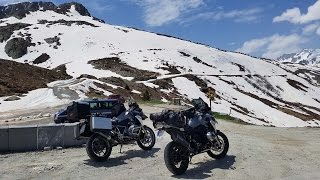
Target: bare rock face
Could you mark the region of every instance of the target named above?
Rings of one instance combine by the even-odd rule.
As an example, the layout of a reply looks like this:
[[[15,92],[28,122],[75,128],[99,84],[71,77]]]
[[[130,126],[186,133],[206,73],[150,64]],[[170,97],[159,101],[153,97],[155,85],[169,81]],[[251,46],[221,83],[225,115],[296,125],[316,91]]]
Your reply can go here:
[[[27,49],[30,45],[30,42],[22,38],[14,38],[10,40],[9,40],[6,45],[5,47],[5,51],[8,56],[14,59],[20,58],[21,57],[27,53]]]
[[[53,10],[57,8],[52,2],[22,2],[24,3],[19,3],[6,6],[0,6],[0,18],[17,17],[15,18],[21,19],[31,12],[34,12],[40,10],[40,8],[44,10]]]
[[[70,2],[72,3],[67,3],[59,5],[56,10],[57,13],[65,14],[70,11],[71,6],[74,6],[76,11],[79,12],[80,15],[85,16],[91,16],[89,12],[82,4],[74,2]]]
[[[65,14],[70,11],[71,6],[75,6],[75,10],[79,12],[80,15],[85,16],[91,16],[87,9],[81,4],[75,2],[62,4],[58,6],[51,2],[22,2],[24,3],[19,3],[6,6],[0,6],[0,19],[4,18],[13,17],[20,19],[24,18],[25,16],[31,12],[40,11],[45,11],[49,10],[54,11],[61,14]]]

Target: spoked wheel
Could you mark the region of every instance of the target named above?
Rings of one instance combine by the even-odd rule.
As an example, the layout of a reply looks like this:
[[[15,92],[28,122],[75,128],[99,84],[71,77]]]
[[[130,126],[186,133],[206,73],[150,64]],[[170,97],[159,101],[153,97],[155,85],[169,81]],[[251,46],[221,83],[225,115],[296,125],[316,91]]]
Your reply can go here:
[[[173,141],[171,141],[166,147],[164,153],[164,158],[166,166],[170,172],[176,175],[180,175],[184,173],[187,169],[189,164],[189,151],[183,146]]]
[[[142,149],[145,150],[151,150],[155,144],[155,135],[152,129],[146,126],[144,126],[144,131],[142,130],[137,141],[138,146]]]
[[[229,148],[229,143],[228,139],[225,134],[221,133],[223,132],[218,131],[217,134],[216,134],[219,141],[219,142],[217,141],[213,142],[213,145],[211,149],[207,152],[209,156],[216,159],[220,159],[226,156],[227,153]]]
[[[89,139],[87,142],[86,150],[88,155],[92,160],[97,161],[106,161],[109,157],[111,153],[112,149],[112,147],[107,139],[98,134],[93,134]]]

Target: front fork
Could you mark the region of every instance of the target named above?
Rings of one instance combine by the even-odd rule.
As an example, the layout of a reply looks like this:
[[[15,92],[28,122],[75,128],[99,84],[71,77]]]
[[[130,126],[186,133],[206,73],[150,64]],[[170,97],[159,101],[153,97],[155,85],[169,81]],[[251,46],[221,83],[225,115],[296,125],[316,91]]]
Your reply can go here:
[[[217,143],[219,147],[221,147],[221,143],[217,135],[220,131],[216,129],[216,121],[212,119],[211,121],[210,119],[210,124],[212,127],[212,132],[208,132],[207,135],[207,137],[212,144],[215,143]]]

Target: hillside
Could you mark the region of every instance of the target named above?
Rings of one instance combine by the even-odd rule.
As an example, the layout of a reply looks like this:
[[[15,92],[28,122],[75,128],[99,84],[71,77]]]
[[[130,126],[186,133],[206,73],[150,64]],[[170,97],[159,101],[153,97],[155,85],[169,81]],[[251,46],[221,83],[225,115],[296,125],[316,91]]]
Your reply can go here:
[[[79,4],[75,3],[59,6],[67,8],[62,12],[57,11],[55,7],[46,10],[47,5],[34,3],[30,3],[23,6],[25,16],[16,17],[10,14],[0,20],[0,33],[7,36],[0,37],[0,58],[49,69],[65,66],[66,73],[74,78],[67,80],[48,83],[48,88],[58,90],[50,95],[58,98],[57,103],[47,103],[54,105],[60,104],[66,100],[89,97],[103,97],[113,93],[117,93],[138,98],[147,92],[151,97],[165,102],[174,97],[182,97],[187,102],[192,98],[202,97],[207,100],[205,93],[209,88],[214,89],[216,96],[212,109],[217,112],[226,113],[253,124],[284,127],[289,126],[319,126],[320,120],[320,103],[319,70],[315,67],[297,71],[304,68],[270,61],[265,61],[242,54],[223,51],[210,47],[170,37],[124,27],[107,24],[87,14],[83,14]],[[0,99],[0,112],[10,111],[19,106],[20,100],[8,103],[2,101],[5,97]],[[24,97],[32,99],[32,91]],[[39,7],[30,11],[30,6]],[[33,108],[39,104],[33,105],[24,108]],[[48,96],[44,99],[39,101],[45,103]],[[71,98],[70,92],[77,95]]]
[[[71,77],[59,69],[62,69],[59,67],[53,70],[50,70],[34,66],[27,64],[17,63],[17,62],[0,59],[0,96],[21,95],[35,89],[43,88],[47,87],[47,83],[58,80],[70,79]]]

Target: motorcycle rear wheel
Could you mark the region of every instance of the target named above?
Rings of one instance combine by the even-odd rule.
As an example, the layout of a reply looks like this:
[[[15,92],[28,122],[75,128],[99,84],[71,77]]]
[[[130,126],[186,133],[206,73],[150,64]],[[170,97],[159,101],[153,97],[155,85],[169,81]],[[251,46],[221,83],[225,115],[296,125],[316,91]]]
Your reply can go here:
[[[86,149],[88,156],[94,161],[99,161],[97,162],[105,161],[108,159],[111,153],[112,149],[112,147],[107,139],[98,134],[93,134],[88,140],[87,142]]]
[[[226,156],[227,153],[229,148],[229,142],[227,136],[223,133],[219,131],[218,131],[216,135],[218,138],[221,145],[221,146],[216,149],[211,150],[207,151],[207,154],[211,157],[215,159],[220,159]]]
[[[150,150],[154,147],[155,143],[156,140],[155,135],[152,129],[146,126],[144,126],[144,128],[145,132],[141,132],[137,141],[138,146],[142,149],[145,150]]]
[[[184,173],[185,173],[188,168],[189,163],[190,159],[189,158],[189,151],[183,146],[173,141],[171,141],[166,147],[164,151],[164,159],[166,166],[169,171],[175,175],[180,175]]]

